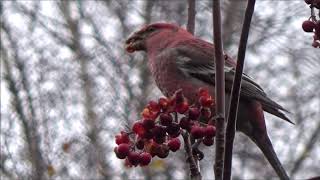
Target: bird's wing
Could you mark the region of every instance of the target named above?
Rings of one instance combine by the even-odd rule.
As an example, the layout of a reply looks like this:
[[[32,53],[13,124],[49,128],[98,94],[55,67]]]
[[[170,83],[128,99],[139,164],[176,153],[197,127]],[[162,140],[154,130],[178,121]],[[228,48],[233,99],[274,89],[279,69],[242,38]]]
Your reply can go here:
[[[202,41],[197,40],[196,42],[190,43],[184,43],[175,47],[175,54],[178,55],[176,59],[176,63],[177,67],[181,72],[187,76],[195,78],[211,85],[215,85],[215,67],[213,57],[214,59],[214,48],[212,44]],[[246,99],[255,99],[261,103],[264,110],[290,122],[290,120],[281,112],[278,110],[287,111],[283,107],[267,97],[266,93],[263,90],[258,84],[254,82],[252,78],[245,74],[243,74],[242,79],[240,97]],[[226,59],[225,64],[224,70],[225,74],[225,84],[226,92],[230,93],[232,88],[233,80],[235,73],[235,63],[230,61],[230,59]]]

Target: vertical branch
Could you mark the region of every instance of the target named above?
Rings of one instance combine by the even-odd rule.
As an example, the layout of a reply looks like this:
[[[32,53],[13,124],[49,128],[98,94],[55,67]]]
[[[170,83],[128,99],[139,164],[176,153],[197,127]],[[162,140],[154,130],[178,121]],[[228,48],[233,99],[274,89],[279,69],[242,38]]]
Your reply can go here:
[[[213,30],[215,49],[214,56],[216,66],[215,71],[215,94],[217,106],[216,107],[216,125],[217,131],[215,139],[216,143],[215,150],[216,148],[215,155],[215,162],[214,166],[215,178],[217,180],[221,180],[223,177],[224,155],[225,128],[225,90],[224,71],[224,67],[223,50],[221,32],[221,17],[220,4],[220,0],[214,0],[213,3],[213,26],[214,26]]]
[[[191,142],[190,135],[187,131],[183,135],[184,142],[185,146],[185,150],[187,154],[187,162],[189,163],[190,171],[191,174],[190,175],[191,179],[202,179],[201,175],[198,165],[199,167],[199,164],[197,156],[194,156],[192,152],[192,150],[191,143],[195,143],[193,142],[195,141]],[[195,6],[195,0],[188,0],[188,10],[187,29],[189,33],[194,34],[195,26],[195,17],[196,13]]]
[[[192,34],[194,34],[195,28],[195,17],[196,13],[195,6],[195,0],[188,0],[188,15],[187,26],[187,30]]]
[[[225,152],[224,157],[225,162],[224,167],[224,172],[223,179],[227,180],[231,179],[232,157],[233,145],[236,128],[236,120],[238,108],[238,102],[239,102],[241,82],[243,70],[246,48],[250,27],[252,17],[254,10],[255,0],[249,0],[247,6],[245,13],[245,16],[242,29],[238,53],[236,71],[235,76],[233,82],[231,98],[230,102],[226,132]]]

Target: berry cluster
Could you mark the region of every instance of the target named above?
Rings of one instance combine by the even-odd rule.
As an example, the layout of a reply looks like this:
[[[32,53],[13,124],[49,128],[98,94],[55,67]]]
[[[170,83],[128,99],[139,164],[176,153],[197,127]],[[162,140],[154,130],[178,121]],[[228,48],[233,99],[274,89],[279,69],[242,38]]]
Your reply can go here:
[[[310,32],[314,33],[312,46],[316,48],[320,48],[320,18],[318,21],[317,19],[314,11],[316,10],[314,9],[318,9],[319,17],[320,15],[320,10],[319,12],[320,6],[320,0],[305,0],[305,3],[309,5],[310,5],[311,10],[311,14],[310,18],[302,23],[302,27],[305,32]]]
[[[187,99],[184,96],[181,90],[176,91],[172,97],[168,98],[161,98],[157,101],[150,101],[141,113],[142,119],[134,123],[130,132],[125,132],[123,131],[115,137],[116,144],[119,145],[113,150],[119,159],[125,159],[125,164],[130,167],[139,165],[144,166],[148,165],[151,161],[152,157],[166,158],[170,151],[174,152],[180,149],[181,143],[179,138],[179,134],[188,132],[197,141],[202,143],[207,146],[213,145],[216,130],[211,112],[214,107],[214,99],[209,94],[208,89],[200,88],[198,92],[198,102],[190,106]]]

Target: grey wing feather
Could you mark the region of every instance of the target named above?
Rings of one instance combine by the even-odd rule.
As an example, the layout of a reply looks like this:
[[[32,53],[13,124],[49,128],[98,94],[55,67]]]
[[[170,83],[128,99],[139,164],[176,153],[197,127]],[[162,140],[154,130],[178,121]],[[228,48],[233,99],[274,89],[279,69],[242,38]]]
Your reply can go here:
[[[214,77],[215,73],[214,61],[208,57],[198,52],[195,56],[194,52],[186,51],[186,48],[178,48],[179,55],[176,61],[177,66],[181,71],[184,74],[200,80],[207,83],[214,85],[215,83]],[[264,110],[281,118],[291,123],[292,123],[280,110],[288,112],[288,111],[278,104],[269,98],[262,88],[256,83],[253,80],[249,75],[243,74],[242,79],[240,96],[242,98],[249,99],[253,98],[259,101],[262,105]],[[224,66],[225,76],[225,81],[226,91],[230,93],[232,88],[233,79],[235,74],[235,68],[228,66]]]

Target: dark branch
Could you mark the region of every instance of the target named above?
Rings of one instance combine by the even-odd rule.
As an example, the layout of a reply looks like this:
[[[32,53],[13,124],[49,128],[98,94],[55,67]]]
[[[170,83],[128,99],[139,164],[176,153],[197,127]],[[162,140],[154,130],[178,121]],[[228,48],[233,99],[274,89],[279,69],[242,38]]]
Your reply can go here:
[[[215,79],[216,84],[215,89],[215,94],[217,106],[216,107],[216,126],[217,130],[216,137],[216,144],[215,149],[216,149],[214,170],[215,174],[215,180],[221,180],[223,177],[224,155],[225,128],[225,94],[224,67],[223,50],[221,32],[221,17],[220,4],[220,0],[214,0],[213,3],[213,23],[214,27],[213,30],[215,49],[215,62],[216,66],[215,73],[216,74]]]
[[[187,30],[192,34],[194,34],[195,28],[195,17],[196,13],[195,6],[195,0],[188,0],[188,15]]]
[[[238,106],[239,99],[240,95],[241,82],[243,70],[245,56],[247,43],[250,27],[252,17],[254,10],[255,0],[249,0],[246,8],[244,21],[242,29],[238,53],[237,61],[236,72],[233,83],[230,103],[228,117],[228,121],[226,131],[226,139],[224,159],[225,161],[224,167],[224,171],[223,180],[231,180],[232,157],[233,145],[235,135]]]
[[[187,132],[185,132],[182,134],[184,142],[184,147],[186,152],[187,158],[187,163],[189,164],[190,172],[190,178],[193,180],[201,180],[201,175],[195,160],[193,155],[192,150],[190,138],[190,134]]]

